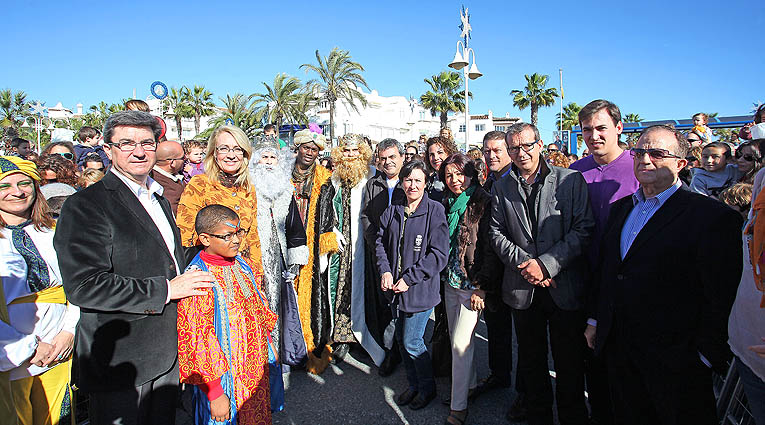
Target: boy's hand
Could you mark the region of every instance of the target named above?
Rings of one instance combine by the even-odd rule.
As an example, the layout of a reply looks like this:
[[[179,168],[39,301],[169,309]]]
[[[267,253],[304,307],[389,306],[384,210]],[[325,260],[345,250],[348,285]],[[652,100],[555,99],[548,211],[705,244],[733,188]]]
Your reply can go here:
[[[228,397],[224,394],[223,394],[214,400],[210,401],[210,406],[211,418],[216,421],[222,422],[230,419],[230,401]]]
[[[188,163],[184,165],[183,171],[188,174],[189,173],[191,172],[193,168],[191,164],[192,163]]]
[[[381,287],[382,291],[386,291],[392,289],[393,287],[393,277],[391,273],[389,272],[384,272],[381,278]]]
[[[192,271],[188,271],[170,280],[170,299],[175,300],[185,298],[189,296],[200,295],[205,295],[203,289],[212,287],[215,280],[214,276],[210,273],[199,270],[194,270]]]

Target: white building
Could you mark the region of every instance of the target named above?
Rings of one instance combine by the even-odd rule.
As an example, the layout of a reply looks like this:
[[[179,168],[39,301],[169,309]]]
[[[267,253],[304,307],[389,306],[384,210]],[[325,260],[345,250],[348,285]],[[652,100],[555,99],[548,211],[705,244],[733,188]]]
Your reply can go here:
[[[470,123],[468,147],[481,147],[483,142],[484,135],[490,131],[507,131],[508,127],[523,120],[519,117],[511,117],[508,112],[503,117],[494,116],[493,111],[489,110],[487,114],[479,115],[470,114]],[[459,113],[449,117],[448,125],[451,130],[458,147],[462,150],[465,145],[465,117],[464,113]]]
[[[148,96],[145,100],[149,106],[152,114],[163,118],[167,127],[166,136],[168,140],[186,141],[194,138],[197,134],[195,129],[194,118],[181,118],[181,133],[178,132],[174,111],[170,108],[165,109],[162,103],[162,101],[152,96]],[[210,127],[210,121],[216,117],[219,113],[209,116],[201,117],[200,122],[200,126],[199,133],[203,132]]]

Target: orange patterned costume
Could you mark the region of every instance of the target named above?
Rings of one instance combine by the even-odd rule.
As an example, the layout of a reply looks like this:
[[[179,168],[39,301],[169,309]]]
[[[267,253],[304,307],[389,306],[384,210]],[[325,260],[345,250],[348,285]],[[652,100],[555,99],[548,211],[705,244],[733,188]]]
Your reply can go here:
[[[218,204],[228,207],[235,211],[240,217],[240,227],[250,231],[241,243],[240,254],[251,263],[256,274],[262,273],[261,247],[257,229],[257,199],[254,191],[248,191],[240,187],[225,187],[221,184],[213,181],[204,173],[193,177],[184,190],[179,203],[176,222],[180,230],[182,245],[188,247],[199,244],[194,229],[196,214],[205,206]]]
[[[197,425],[210,423],[208,398],[215,399],[224,392],[232,402],[232,420],[235,414],[238,425],[271,424],[268,367],[267,334],[273,330],[277,317],[263,302],[254,290],[253,283],[259,287],[262,280],[262,272],[252,272],[256,282],[252,282],[247,269],[236,260],[231,260],[201,252],[192,264],[198,264],[200,259],[216,278],[215,291],[206,288],[207,295],[187,297],[178,303],[178,332],[179,366],[181,382],[197,385],[195,390],[196,418]]]

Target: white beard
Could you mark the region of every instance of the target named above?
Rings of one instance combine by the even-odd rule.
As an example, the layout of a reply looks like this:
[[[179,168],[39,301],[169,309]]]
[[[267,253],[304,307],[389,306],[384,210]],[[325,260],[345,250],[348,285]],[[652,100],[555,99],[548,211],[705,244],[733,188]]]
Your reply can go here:
[[[283,149],[276,153],[279,159],[276,165],[259,164],[261,150],[255,152],[249,166],[250,176],[258,196],[263,198],[271,203],[287,192],[291,193],[295,190],[291,182],[291,175],[294,164],[294,158],[289,151]]]

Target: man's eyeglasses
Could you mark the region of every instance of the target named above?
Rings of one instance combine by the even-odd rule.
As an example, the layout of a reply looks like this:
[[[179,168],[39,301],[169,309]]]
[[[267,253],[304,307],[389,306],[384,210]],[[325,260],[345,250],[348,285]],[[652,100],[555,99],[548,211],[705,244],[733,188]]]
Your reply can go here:
[[[671,153],[667,149],[651,148],[647,149],[637,148],[630,149],[630,154],[635,158],[642,158],[647,153],[651,159],[657,160],[661,160],[667,158],[682,158],[678,156]]]
[[[228,146],[220,146],[216,147],[216,152],[220,155],[227,155],[232,152],[237,156],[244,156],[244,151],[245,150],[240,147],[229,148]]]
[[[233,232],[222,235],[218,235],[209,233],[205,233],[208,235],[225,241],[226,242],[230,242],[235,234],[239,239],[241,239],[247,235],[249,231],[250,230],[246,229],[241,228]]]
[[[72,153],[68,152],[63,152],[65,153],[56,153],[56,154],[61,156],[70,161],[72,161],[74,160],[74,156]]]
[[[115,147],[124,152],[133,152],[139,144],[145,151],[155,151],[157,147],[156,141],[152,140],[145,140],[140,142],[130,141],[123,141],[114,143],[110,143],[111,146]]]
[[[534,141],[532,142],[523,144],[523,143],[518,146],[516,146],[508,147],[508,152],[513,155],[515,155],[519,153],[522,148],[524,152],[528,153],[532,151],[539,141]]]

